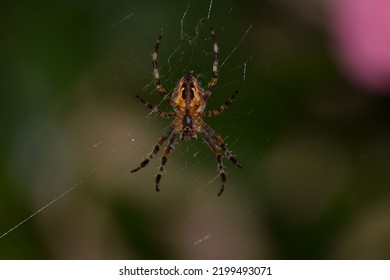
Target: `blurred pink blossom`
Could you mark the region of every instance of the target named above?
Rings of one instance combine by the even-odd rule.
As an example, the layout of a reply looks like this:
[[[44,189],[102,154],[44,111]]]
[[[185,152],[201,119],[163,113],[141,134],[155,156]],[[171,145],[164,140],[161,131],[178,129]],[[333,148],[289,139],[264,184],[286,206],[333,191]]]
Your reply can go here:
[[[390,93],[390,0],[332,0],[330,7],[330,24],[334,50],[337,58],[342,68],[355,84],[368,90],[373,91]]]

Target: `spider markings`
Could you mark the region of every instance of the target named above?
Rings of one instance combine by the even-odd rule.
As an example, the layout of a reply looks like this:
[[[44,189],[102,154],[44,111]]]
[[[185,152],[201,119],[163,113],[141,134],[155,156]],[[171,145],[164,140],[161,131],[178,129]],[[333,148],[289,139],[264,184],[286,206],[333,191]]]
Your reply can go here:
[[[201,135],[207,144],[216,155],[218,169],[222,184],[218,197],[222,194],[226,186],[227,177],[224,168],[221,151],[236,167],[242,168],[238,161],[227,148],[221,137],[207,124],[203,121],[202,117],[210,117],[219,115],[232,103],[239,91],[237,91],[217,109],[210,111],[204,111],[207,100],[212,93],[218,81],[218,71],[219,51],[215,36],[215,31],[211,27],[211,35],[213,43],[213,57],[212,78],[205,90],[193,75],[189,75],[183,76],[179,81],[171,96],[168,95],[161,83],[158,67],[158,51],[162,36],[157,37],[155,48],[152,57],[152,61],[154,80],[157,90],[162,96],[164,101],[168,103],[173,108],[174,112],[164,112],[137,95],[136,96],[146,107],[154,112],[161,117],[166,118],[174,118],[170,125],[166,127],[164,132],[153,149],[141,163],[139,166],[131,171],[133,173],[145,167],[154,157],[159,151],[162,145],[167,141],[167,145],[164,150],[159,170],[156,176],[155,183],[156,192],[160,190],[159,186],[167,161],[169,155],[178,136],[182,140],[192,140],[197,138],[197,133]]]

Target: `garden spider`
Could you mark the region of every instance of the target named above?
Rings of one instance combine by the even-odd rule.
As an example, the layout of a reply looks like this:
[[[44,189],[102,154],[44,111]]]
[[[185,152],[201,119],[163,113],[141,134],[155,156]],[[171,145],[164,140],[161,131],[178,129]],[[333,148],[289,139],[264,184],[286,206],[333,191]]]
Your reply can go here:
[[[221,150],[228,159],[237,167],[242,168],[238,161],[227,148],[223,140],[209,125],[205,123],[201,117],[211,117],[221,114],[231,103],[239,92],[237,91],[216,110],[208,111],[204,111],[207,100],[212,93],[218,81],[218,58],[219,54],[218,47],[215,36],[215,31],[211,27],[211,35],[213,43],[213,57],[212,78],[205,91],[194,76],[190,75],[183,76],[179,81],[171,96],[169,96],[160,81],[157,58],[158,54],[158,50],[162,36],[160,35],[157,39],[154,51],[152,55],[152,61],[154,80],[157,90],[168,104],[172,106],[174,112],[162,112],[155,106],[146,101],[136,94],[136,96],[146,107],[154,112],[161,117],[166,118],[174,118],[170,125],[166,127],[165,131],[158,141],[154,148],[141,163],[139,166],[131,171],[131,174],[145,167],[154,157],[158,152],[165,141],[168,143],[164,151],[159,170],[155,180],[155,184],[156,191],[159,191],[159,184],[167,162],[167,158],[172,149],[177,137],[180,136],[181,140],[192,140],[197,138],[197,133],[200,134],[211,149],[216,155],[219,173],[222,183],[218,196],[222,194],[225,188],[227,179],[222,160]]]

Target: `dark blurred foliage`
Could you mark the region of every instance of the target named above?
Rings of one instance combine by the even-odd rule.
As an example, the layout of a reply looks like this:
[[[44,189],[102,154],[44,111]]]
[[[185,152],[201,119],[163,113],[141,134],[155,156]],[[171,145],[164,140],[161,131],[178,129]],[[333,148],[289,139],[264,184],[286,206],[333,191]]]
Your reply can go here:
[[[210,1],[185,2],[175,1],[105,1],[9,2],[0,8],[0,73],[1,109],[0,218],[0,258],[5,259],[339,259],[388,259],[390,255],[390,127],[390,101],[385,92],[378,93],[361,87],[347,79],[336,60],[326,1],[277,1],[213,1],[208,20]],[[163,37],[159,54],[160,70],[165,87],[170,90],[182,75],[192,72],[205,85],[211,76],[212,49],[209,31],[210,24],[216,28],[222,66],[218,85],[206,108],[216,108],[237,89],[241,92],[234,103],[220,116],[206,120],[223,137],[245,167],[237,170],[226,160],[228,187],[220,198],[216,196],[220,185],[214,156],[202,141],[178,143],[169,159],[159,194],[154,191],[154,178],[159,162],[159,155],[148,167],[136,174],[129,173],[152,148],[168,121],[151,116],[134,96],[138,93],[156,105],[162,100],[153,87],[151,55],[156,37],[162,31]],[[7,234],[3,234],[46,205],[47,207]],[[161,104],[163,110],[171,109]]]

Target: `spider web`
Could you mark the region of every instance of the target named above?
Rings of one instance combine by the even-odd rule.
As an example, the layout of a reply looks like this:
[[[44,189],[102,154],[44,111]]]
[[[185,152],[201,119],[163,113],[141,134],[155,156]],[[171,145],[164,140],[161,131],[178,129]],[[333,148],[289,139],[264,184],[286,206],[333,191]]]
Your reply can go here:
[[[190,73],[196,76],[204,87],[211,77],[212,59],[212,45],[208,27],[213,19],[215,2],[211,0],[207,5],[203,6],[203,14],[193,13],[199,9],[198,4],[190,2],[183,4],[181,14],[177,18],[176,29],[164,22],[169,15],[160,11],[160,30],[148,26],[143,31],[144,35],[136,40],[143,40],[142,47],[114,52],[108,55],[109,59],[101,65],[109,68],[119,62],[122,72],[107,71],[104,79],[99,83],[93,84],[102,72],[100,65],[94,67],[90,74],[80,82],[80,92],[92,92],[71,115],[56,132],[54,143],[48,146],[47,155],[30,193],[35,208],[24,218],[16,217],[8,227],[2,227],[0,234],[0,243],[29,224],[35,221],[43,229],[59,217],[75,217],[86,211],[94,212],[102,225],[111,224],[111,214],[105,210],[98,215],[98,202],[104,202],[107,196],[122,195],[138,206],[137,200],[144,199],[153,203],[159,200],[163,201],[161,208],[173,202],[179,207],[183,201],[191,201],[199,207],[189,219],[191,223],[198,223],[203,214],[209,212],[208,205],[201,202],[205,197],[202,193],[214,199],[220,188],[219,174],[216,169],[215,156],[199,137],[197,141],[177,142],[169,158],[159,194],[154,193],[154,177],[160,162],[160,154],[143,170],[131,175],[129,170],[137,166],[151,149],[169,121],[159,119],[133,97],[137,93],[166,112],[171,109],[163,103],[155,89],[150,64],[154,41],[160,31],[163,37],[159,53],[159,66],[162,83],[170,94],[179,78],[185,74]],[[216,92],[206,106],[210,109],[216,108],[224,102],[247,77],[247,67],[252,55],[230,62],[237,54],[251,29],[252,25],[242,29],[241,36],[235,38],[235,44],[229,46],[224,43],[230,34],[232,7],[225,10],[226,22],[216,28],[219,47],[224,50],[220,60],[220,78]],[[127,27],[139,24],[141,15],[135,10],[130,10],[122,16],[117,17],[108,25],[111,29],[114,37],[124,33]],[[201,229],[192,236],[191,246],[200,246],[218,236],[218,231]],[[209,122],[217,130],[229,131],[232,127],[220,118]],[[223,137],[233,151],[239,140],[239,135],[224,133]],[[134,38],[123,34],[123,48]],[[232,116],[241,112],[234,112],[234,103],[224,114]],[[62,166],[51,165],[52,161],[64,161]],[[136,76],[140,77],[128,82],[126,76]],[[58,149],[62,150],[58,160],[54,156]],[[46,173],[56,168],[62,168],[65,170]],[[229,176],[228,183],[234,182],[233,176]],[[235,167],[229,166],[227,171],[233,171]],[[160,208],[165,215],[170,211]],[[64,235],[70,235],[71,231],[65,230]],[[57,244],[56,250],[65,249]],[[71,253],[62,255],[75,258]],[[158,222],[153,227],[153,231],[157,230]],[[57,124],[51,123],[48,130]],[[216,219],[222,214],[217,211]],[[167,223],[174,224],[168,219]],[[86,198],[92,194],[92,198]]]

